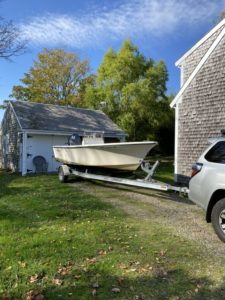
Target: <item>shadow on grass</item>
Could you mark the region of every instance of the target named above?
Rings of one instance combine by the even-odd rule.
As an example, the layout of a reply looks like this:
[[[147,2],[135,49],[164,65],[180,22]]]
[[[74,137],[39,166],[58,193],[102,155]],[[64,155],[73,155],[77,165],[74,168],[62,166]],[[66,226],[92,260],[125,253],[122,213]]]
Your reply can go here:
[[[82,218],[84,220],[93,217],[92,211],[96,211],[96,219],[100,217],[102,211],[105,211],[111,208],[110,204],[101,202],[95,196],[84,194],[83,192],[68,188],[69,187],[58,182],[57,176],[49,175],[33,175],[24,177],[14,174],[2,173],[0,176],[0,219],[13,224],[17,224],[23,227],[39,227],[42,222],[56,221],[67,222]]]
[[[177,192],[169,191],[165,192],[152,189],[151,189],[121,185],[115,183],[111,183],[100,181],[87,179],[79,178],[72,178],[67,182],[75,185],[77,181],[78,182],[88,182],[93,185],[95,185],[101,187],[113,188],[119,191],[130,192],[137,194],[154,197],[158,199],[161,199],[175,202],[182,203],[189,205],[195,205],[194,203],[189,200],[187,196],[183,195],[179,195],[179,193]]]
[[[29,187],[29,184],[25,184],[25,182],[24,181],[22,185],[21,183],[21,188],[18,183],[16,186],[13,186],[13,182],[19,179],[25,179],[25,177],[23,177],[18,173],[13,173],[4,171],[0,171],[0,199],[5,196],[16,196],[25,195],[31,191],[33,190],[33,186]],[[35,176],[37,175],[33,175],[33,177]]]
[[[81,269],[78,273],[81,278],[77,280],[73,278],[77,275],[76,274],[61,278],[68,286],[58,286],[50,285],[42,290],[45,299],[61,299],[65,300],[70,299],[77,299],[82,300],[93,299],[99,299],[103,300],[108,299],[113,299],[146,300],[153,299],[157,300],[174,299],[192,300],[225,299],[224,293],[225,289],[224,286],[213,287],[213,282],[205,277],[196,278],[191,276],[186,272],[180,269],[176,269],[166,274],[159,270],[155,270],[155,274],[139,276],[135,278],[129,278],[125,276],[118,277],[102,271],[97,268],[94,270],[83,273]],[[98,288],[94,288],[92,284],[96,284],[96,274],[98,274]],[[41,286],[36,287],[41,290]],[[113,288],[117,289],[113,293]],[[19,295],[14,295],[18,297]]]

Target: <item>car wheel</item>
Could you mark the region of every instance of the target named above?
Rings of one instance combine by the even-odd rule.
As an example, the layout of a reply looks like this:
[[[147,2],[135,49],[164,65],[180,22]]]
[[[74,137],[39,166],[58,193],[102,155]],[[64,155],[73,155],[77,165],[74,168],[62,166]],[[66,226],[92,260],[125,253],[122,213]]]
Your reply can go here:
[[[225,242],[225,198],[219,200],[214,206],[212,210],[211,219],[214,229],[219,238],[224,242]]]
[[[65,175],[62,167],[59,167],[58,174],[59,181],[63,183],[67,182],[68,178],[68,175]]]

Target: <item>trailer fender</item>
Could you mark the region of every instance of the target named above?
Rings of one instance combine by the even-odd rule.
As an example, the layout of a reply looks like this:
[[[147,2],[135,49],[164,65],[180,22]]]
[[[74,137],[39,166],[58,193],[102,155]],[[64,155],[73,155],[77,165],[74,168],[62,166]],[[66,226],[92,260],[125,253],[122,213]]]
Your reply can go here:
[[[70,169],[71,168],[67,167],[69,166],[64,164],[60,166],[59,169],[61,168],[63,172],[64,175],[70,175],[71,174]]]
[[[60,183],[61,182],[66,182],[68,180],[68,176],[71,174],[70,169],[67,165],[61,165],[58,170],[58,175]]]

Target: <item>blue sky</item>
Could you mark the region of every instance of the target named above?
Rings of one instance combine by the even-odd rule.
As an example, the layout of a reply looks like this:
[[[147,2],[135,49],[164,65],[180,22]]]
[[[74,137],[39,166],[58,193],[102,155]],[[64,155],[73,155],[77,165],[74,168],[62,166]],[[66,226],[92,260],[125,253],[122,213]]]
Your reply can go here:
[[[23,78],[23,74],[28,71],[37,55],[44,48],[52,48],[61,47],[68,51],[74,51],[82,58],[88,58],[93,72],[98,68],[106,51],[111,47],[118,50],[125,38],[129,38],[137,45],[141,53],[157,61],[162,58],[165,62],[169,73],[169,80],[167,85],[168,93],[175,93],[179,90],[180,78],[180,72],[175,66],[175,62],[216,24],[221,11],[225,10],[225,0],[116,0],[112,1],[106,0],[40,0],[36,1],[26,0],[5,0],[0,3],[0,16],[8,20],[12,20],[21,30],[23,37],[29,40],[29,50],[21,56],[15,57],[13,62],[0,60],[0,103],[10,95],[13,86],[20,83],[19,79]],[[0,121],[3,113],[0,109]]]

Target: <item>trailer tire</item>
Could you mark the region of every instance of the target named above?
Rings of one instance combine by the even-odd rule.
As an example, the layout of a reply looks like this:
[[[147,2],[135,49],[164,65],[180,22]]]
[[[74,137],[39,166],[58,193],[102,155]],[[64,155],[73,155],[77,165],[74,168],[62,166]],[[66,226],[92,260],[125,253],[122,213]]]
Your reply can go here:
[[[60,182],[63,183],[67,182],[68,180],[68,175],[65,175],[64,172],[63,168],[60,166],[58,170],[58,177]]]
[[[225,198],[224,198],[220,200],[214,205],[214,206],[212,210],[211,219],[213,227],[217,235],[220,239],[222,241],[225,243]]]

